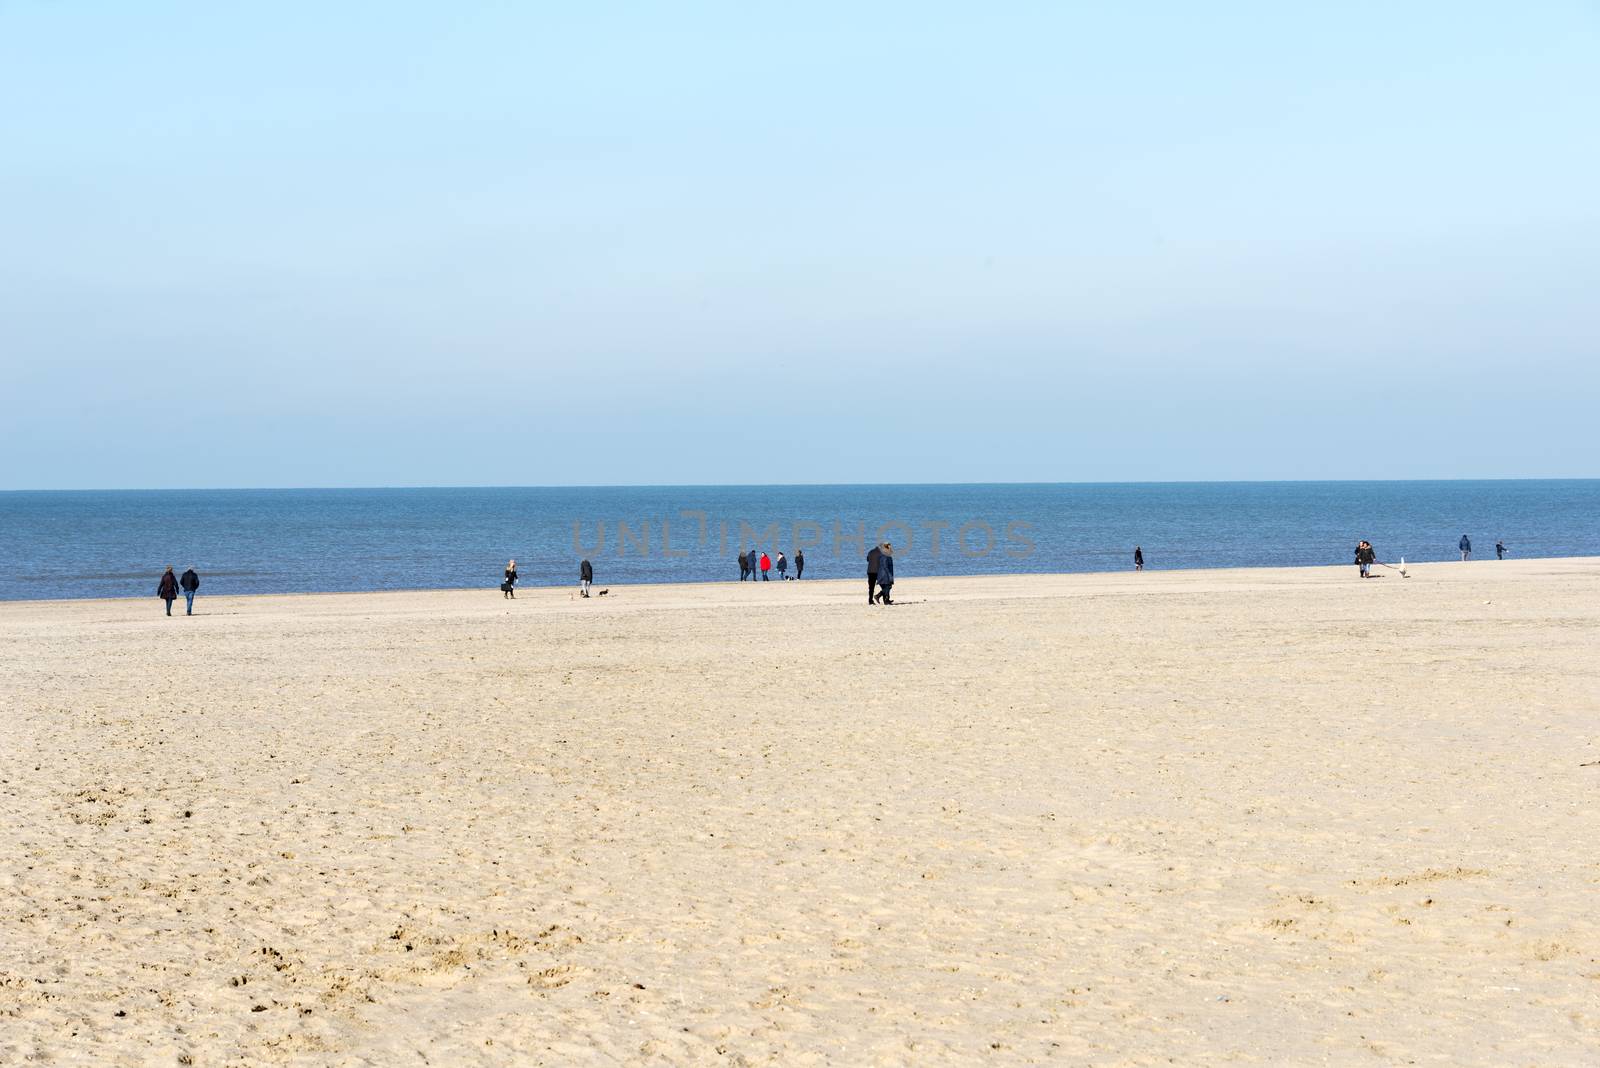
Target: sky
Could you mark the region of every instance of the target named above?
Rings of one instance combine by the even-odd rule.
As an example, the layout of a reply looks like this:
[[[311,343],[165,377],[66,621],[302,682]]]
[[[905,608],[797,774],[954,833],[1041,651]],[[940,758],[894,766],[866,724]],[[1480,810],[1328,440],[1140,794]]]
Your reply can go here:
[[[952,4],[146,4],[0,2],[0,489],[294,486],[691,484],[1600,476],[1600,3]]]

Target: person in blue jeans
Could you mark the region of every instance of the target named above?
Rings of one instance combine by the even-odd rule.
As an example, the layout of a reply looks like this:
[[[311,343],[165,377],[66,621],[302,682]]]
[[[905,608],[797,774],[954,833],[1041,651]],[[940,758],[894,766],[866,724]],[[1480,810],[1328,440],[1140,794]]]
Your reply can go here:
[[[1472,545],[1468,536],[1464,533],[1461,537],[1458,546],[1461,553],[1462,562],[1470,560]]]
[[[186,602],[186,615],[193,615],[192,611],[195,594],[200,584],[199,577],[191,565],[179,579],[179,585],[184,595]]]

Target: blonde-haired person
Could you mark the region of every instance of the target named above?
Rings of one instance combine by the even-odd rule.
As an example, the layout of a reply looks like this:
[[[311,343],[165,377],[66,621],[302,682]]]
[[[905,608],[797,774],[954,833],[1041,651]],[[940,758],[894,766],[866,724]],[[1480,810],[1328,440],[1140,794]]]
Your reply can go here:
[[[514,599],[514,587],[518,577],[516,562],[514,558],[509,561],[504,573],[504,581],[501,588],[505,598]]]

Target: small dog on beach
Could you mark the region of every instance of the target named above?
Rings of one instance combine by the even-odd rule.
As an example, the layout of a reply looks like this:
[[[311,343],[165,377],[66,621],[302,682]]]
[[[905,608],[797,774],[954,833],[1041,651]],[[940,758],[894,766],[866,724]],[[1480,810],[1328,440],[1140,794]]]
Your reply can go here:
[[[609,592],[609,588],[599,590],[597,595],[602,597],[607,595]]]

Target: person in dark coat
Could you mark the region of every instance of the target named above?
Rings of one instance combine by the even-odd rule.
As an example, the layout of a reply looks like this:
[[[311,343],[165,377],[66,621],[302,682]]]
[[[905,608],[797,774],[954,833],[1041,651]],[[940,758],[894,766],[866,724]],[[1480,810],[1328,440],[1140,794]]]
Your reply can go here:
[[[1361,577],[1366,578],[1371,576],[1371,567],[1376,560],[1375,548],[1367,541],[1363,540],[1358,548],[1356,557]]]
[[[1461,553],[1462,562],[1470,560],[1472,548],[1471,541],[1467,535],[1463,534],[1458,543],[1458,547]]]
[[[744,552],[740,552],[737,559],[740,572],[740,582],[746,581],[749,571],[749,560],[748,555]]]
[[[1141,547],[1137,546],[1136,547],[1133,557],[1134,566],[1136,571],[1142,571],[1144,566],[1144,560]]]
[[[879,564],[878,580],[880,595],[880,603],[887,605],[893,604],[891,590],[895,580],[893,549],[891,543],[885,542],[881,547],[881,552]]]
[[[796,572],[796,580],[798,580],[803,576],[804,562],[804,558],[803,549],[798,550],[795,558]]]
[[[166,613],[169,617],[172,613],[172,605],[178,594],[179,590],[177,578],[174,574],[172,566],[169,565],[158,582],[157,596],[165,601]]]
[[[786,557],[780,550],[775,565],[781,581],[787,579],[787,572],[788,562]]]
[[[179,577],[179,586],[186,598],[186,615],[192,615],[194,596],[200,585],[199,577],[191,566]]]
[[[583,597],[590,597],[589,589],[593,581],[593,570],[591,562],[585,558],[580,565],[580,589]]]
[[[867,574],[869,598],[869,604],[877,603],[877,583],[882,555],[882,549],[876,545],[866,553]]]
[[[1495,547],[1497,558],[1503,560],[1506,550],[1502,540],[1497,540]]]

